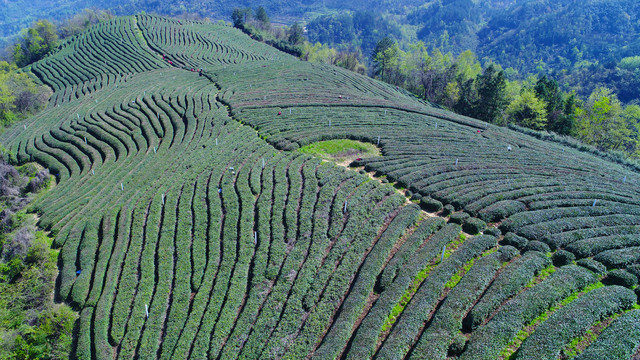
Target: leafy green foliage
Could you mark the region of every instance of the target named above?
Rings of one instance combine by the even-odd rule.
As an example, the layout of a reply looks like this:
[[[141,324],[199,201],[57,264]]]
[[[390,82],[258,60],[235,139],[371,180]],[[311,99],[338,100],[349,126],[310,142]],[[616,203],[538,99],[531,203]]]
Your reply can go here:
[[[15,64],[10,64],[6,62],[0,62],[0,120],[1,128],[4,128],[25,117],[42,109],[51,94],[50,90],[43,86],[36,85],[34,79],[27,74],[18,70]]]
[[[640,340],[640,310],[635,309],[628,312],[622,315],[606,328],[594,342],[581,354],[576,357],[577,360],[595,360],[609,357],[622,359],[631,358],[637,350]]]
[[[11,167],[3,161],[2,166],[5,175],[0,179],[1,187],[5,189],[2,199],[2,206],[18,211],[15,215],[5,210],[2,215],[3,223],[11,226],[3,226],[0,239],[0,358],[29,359],[33,358],[50,359],[67,359],[71,351],[73,327],[77,316],[68,305],[54,304],[53,299],[58,256],[58,251],[51,249],[52,239],[42,231],[35,231],[33,215],[25,215],[24,210],[20,210],[30,199],[7,196],[6,190],[16,185],[21,187],[18,192],[26,194],[28,190],[25,180],[13,185],[5,174]],[[20,172],[43,174],[36,170],[28,171],[28,164],[20,168]],[[14,168],[10,174],[21,176]]]
[[[507,114],[515,124],[536,130],[540,130],[545,128],[547,124],[547,116],[548,112],[545,108],[545,103],[537,98],[534,91],[524,89],[505,110]]]
[[[306,26],[308,37],[310,42],[314,43],[318,42],[330,45],[337,48],[351,48],[356,47],[360,48],[362,52],[368,56],[374,51],[378,42],[385,37],[388,36],[398,39],[402,36],[399,25],[379,14],[371,11],[356,11],[352,13],[341,13],[334,15],[327,15],[319,16],[308,22]],[[373,56],[370,58],[375,61]]]
[[[39,20],[27,29],[20,42],[16,44],[13,50],[13,59],[19,67],[23,67],[41,59],[53,50],[58,44],[58,37],[55,25],[47,20]]]

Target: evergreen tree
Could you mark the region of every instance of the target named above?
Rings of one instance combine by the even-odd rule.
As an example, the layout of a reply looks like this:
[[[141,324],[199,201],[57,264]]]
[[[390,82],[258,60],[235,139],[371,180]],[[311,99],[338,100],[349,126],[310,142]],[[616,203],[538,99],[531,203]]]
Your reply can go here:
[[[269,17],[268,16],[264,7],[260,6],[256,11],[256,15],[255,17],[256,19],[264,24],[268,24],[270,21]]]
[[[382,80],[385,81],[385,72],[387,72],[397,60],[399,49],[398,45],[394,40],[387,36],[378,41],[372,53],[372,55],[374,66],[374,75],[379,75]]]
[[[561,123],[565,120],[563,116],[563,107],[564,103],[562,93],[558,85],[557,81],[550,79],[545,75],[537,81],[534,89],[536,97],[544,102],[547,116],[547,129],[556,132],[564,126]]]
[[[562,113],[553,123],[549,123],[547,127],[550,130],[562,135],[573,135],[576,121],[576,111],[578,104],[575,93],[571,93],[565,100],[563,104],[563,109]]]
[[[247,21],[251,19],[252,15],[252,11],[251,8],[234,8],[232,12],[232,18],[233,26],[237,28],[243,28],[247,22]]]
[[[506,96],[506,81],[503,70],[498,70],[492,63],[485,70],[483,74],[478,76],[476,80],[476,84],[478,99],[474,106],[473,116],[477,118],[492,123],[496,123],[501,121],[502,113],[508,103]]]
[[[291,45],[297,45],[303,42],[304,40],[304,31],[302,27],[299,23],[296,22],[289,30],[289,33],[288,40]]]

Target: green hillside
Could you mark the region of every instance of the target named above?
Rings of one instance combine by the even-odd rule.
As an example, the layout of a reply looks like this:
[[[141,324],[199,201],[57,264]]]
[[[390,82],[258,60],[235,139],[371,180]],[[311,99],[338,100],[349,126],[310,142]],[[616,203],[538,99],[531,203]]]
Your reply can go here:
[[[28,206],[40,216],[39,226],[55,234],[54,247],[60,248],[55,299],[71,304],[80,314],[71,358],[83,359],[272,359],[569,359],[629,359],[637,355],[640,338],[637,282],[640,271],[640,170],[590,148],[528,132],[499,127],[445,111],[395,87],[337,67],[300,61],[227,26],[138,14],[101,23],[63,43],[57,51],[29,68],[54,93],[45,110],[5,130],[0,139],[15,163],[38,162],[55,174],[57,185]],[[348,139],[378,146],[381,156],[358,158],[345,167],[308,154],[310,144],[333,139]]]

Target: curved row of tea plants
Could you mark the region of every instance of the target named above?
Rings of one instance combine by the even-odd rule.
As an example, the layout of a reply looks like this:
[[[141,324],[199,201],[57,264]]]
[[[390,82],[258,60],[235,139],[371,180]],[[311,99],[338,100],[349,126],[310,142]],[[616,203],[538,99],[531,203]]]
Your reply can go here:
[[[533,349],[541,348],[545,358],[553,358],[601,321],[619,316],[586,348],[583,357],[607,357],[606,345],[615,346],[622,358],[638,350],[640,336],[616,343],[611,331],[637,331],[629,322],[638,301],[632,289],[637,282],[639,208],[636,173],[594,156],[446,112],[389,86],[341,69],[297,61],[224,26],[143,15],[102,23],[64,44],[57,53],[33,66],[39,77],[55,89],[49,108],[0,134],[0,141],[16,162],[38,161],[56,174],[57,186],[31,206],[61,249],[56,297],[72,304],[81,312],[73,357],[81,359],[173,358],[464,359],[526,358]],[[410,190],[414,204],[392,187],[362,174],[290,150],[319,140],[347,138],[378,144],[384,156],[358,160],[353,164]]]

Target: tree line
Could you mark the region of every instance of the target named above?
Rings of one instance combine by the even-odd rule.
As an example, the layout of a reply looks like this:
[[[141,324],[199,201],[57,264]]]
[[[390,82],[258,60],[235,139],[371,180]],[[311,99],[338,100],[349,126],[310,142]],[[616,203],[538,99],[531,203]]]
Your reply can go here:
[[[251,7],[241,8],[234,8],[231,15],[233,26],[241,30],[250,36],[255,40],[264,42],[280,50],[298,57],[302,55],[302,45],[305,39],[303,26],[296,22],[291,27],[279,26],[272,26],[270,19],[264,7],[260,6],[254,11]]]
[[[474,52],[467,50],[455,56],[450,52],[445,53],[437,46],[430,51],[423,41],[406,44],[406,50],[401,49],[400,44],[389,36],[378,41],[370,55],[372,68],[359,71],[396,86],[404,88],[423,99],[442,106],[460,114],[476,118],[502,126],[515,125],[536,130],[547,131],[575,138],[602,151],[622,152],[625,157],[640,158],[640,144],[638,138],[640,127],[640,106],[633,104],[625,106],[610,88],[598,87],[586,98],[581,98],[575,91],[567,92],[563,91],[556,80],[548,76],[529,75],[526,79],[518,80],[512,69],[504,69],[498,64],[488,60],[483,65]],[[305,59],[336,64],[335,56],[339,51],[319,43],[305,46]],[[638,59],[631,58],[625,60],[626,66],[633,67]]]

